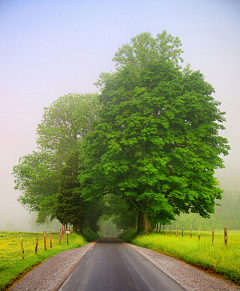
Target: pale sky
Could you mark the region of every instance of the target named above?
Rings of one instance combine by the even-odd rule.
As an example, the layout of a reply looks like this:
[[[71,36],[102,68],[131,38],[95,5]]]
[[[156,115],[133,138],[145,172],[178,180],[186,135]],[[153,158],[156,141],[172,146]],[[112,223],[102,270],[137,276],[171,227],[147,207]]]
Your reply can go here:
[[[19,157],[32,152],[36,147],[36,129],[41,120],[43,113],[43,107],[47,107],[59,97],[69,93],[88,93],[97,91],[93,84],[101,72],[109,72],[114,69],[113,57],[118,48],[124,44],[129,43],[131,38],[142,32],[149,31],[153,37],[165,30],[182,41],[184,64],[190,63],[193,70],[199,70],[204,74],[205,78],[215,89],[214,98],[222,103],[221,110],[227,112],[225,125],[227,129],[221,134],[228,138],[232,149],[229,155],[225,159],[225,169],[217,170],[216,174],[222,187],[226,189],[240,189],[240,62],[240,0],[234,0],[122,0],[109,1],[103,0],[93,1],[73,0],[69,1],[57,0],[43,0],[39,1],[21,0],[0,0],[0,202],[0,230],[4,230],[7,222],[11,221],[20,230],[24,231],[30,228],[27,224],[30,218],[28,212],[16,201],[22,192],[13,189],[14,185],[13,178],[11,174],[13,166],[18,164]]]

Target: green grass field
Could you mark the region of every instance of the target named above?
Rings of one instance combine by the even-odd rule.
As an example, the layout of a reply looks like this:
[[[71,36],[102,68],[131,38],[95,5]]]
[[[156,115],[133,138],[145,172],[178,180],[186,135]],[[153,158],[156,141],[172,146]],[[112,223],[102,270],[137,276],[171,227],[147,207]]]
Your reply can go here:
[[[226,248],[224,241],[224,232],[215,232],[213,246],[212,243],[212,235],[211,231],[202,231],[201,234],[200,240],[198,240],[198,232],[194,230],[192,238],[190,238],[190,231],[185,231],[183,238],[180,230],[177,238],[175,231],[172,232],[172,236],[166,234],[166,229],[164,234],[153,233],[148,235],[144,234],[136,235],[136,231],[130,230],[129,233],[122,234],[121,237],[124,241],[125,236],[129,241],[135,245],[150,249],[162,253],[182,260],[190,264],[210,270],[213,270],[215,273],[220,274],[240,285],[240,231],[228,231],[228,245]]]
[[[59,233],[52,233],[52,249],[50,249],[50,244],[49,235],[47,232],[47,249],[48,250],[44,251],[44,238],[43,233],[39,233],[38,251],[35,255],[36,238],[37,234],[35,233],[21,233],[23,242],[24,252],[24,261],[22,258],[22,254],[20,240],[20,236],[18,232],[0,232],[0,290],[4,290],[14,282],[25,274],[35,266],[38,265],[47,259],[53,256],[62,251],[66,250],[80,247],[87,243],[86,239],[82,236],[78,234],[74,233],[69,236],[69,245],[67,245],[67,239],[63,237],[61,240],[61,246],[59,243]]]

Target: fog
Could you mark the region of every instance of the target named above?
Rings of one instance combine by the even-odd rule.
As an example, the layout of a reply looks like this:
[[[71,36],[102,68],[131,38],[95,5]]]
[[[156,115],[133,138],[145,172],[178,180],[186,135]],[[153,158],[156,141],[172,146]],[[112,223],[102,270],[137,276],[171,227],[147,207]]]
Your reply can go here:
[[[226,168],[215,172],[223,189],[240,189],[240,153],[239,149],[240,133],[239,95],[240,91],[240,56],[239,52],[240,42],[240,2],[232,0],[158,1],[154,0],[112,1],[59,1],[53,0],[31,1],[2,0],[0,4],[0,159],[0,231],[10,227],[20,231],[34,231],[32,224],[34,218],[16,201],[22,192],[14,190],[14,182],[11,174],[13,166],[18,164],[19,157],[32,152],[36,147],[36,129],[41,120],[44,107],[48,107],[54,100],[70,92],[85,93],[97,91],[93,84],[101,72],[108,72],[114,69],[114,64],[111,60],[119,47],[141,32],[149,31],[154,37],[165,30],[182,41],[184,64],[190,63],[193,70],[199,70],[204,74],[205,78],[215,89],[214,98],[222,103],[221,110],[226,112],[226,130],[220,133],[228,138],[231,148],[230,154],[224,158]]]

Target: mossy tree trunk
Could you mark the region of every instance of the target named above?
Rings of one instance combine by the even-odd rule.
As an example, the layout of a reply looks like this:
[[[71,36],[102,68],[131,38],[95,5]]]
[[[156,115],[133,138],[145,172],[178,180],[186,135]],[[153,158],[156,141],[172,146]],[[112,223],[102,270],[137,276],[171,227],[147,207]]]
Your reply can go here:
[[[138,232],[143,231],[147,232],[145,233],[150,233],[154,228],[154,224],[152,224],[150,220],[147,216],[145,212],[144,214],[142,211],[139,211],[138,222],[138,226],[137,230]]]

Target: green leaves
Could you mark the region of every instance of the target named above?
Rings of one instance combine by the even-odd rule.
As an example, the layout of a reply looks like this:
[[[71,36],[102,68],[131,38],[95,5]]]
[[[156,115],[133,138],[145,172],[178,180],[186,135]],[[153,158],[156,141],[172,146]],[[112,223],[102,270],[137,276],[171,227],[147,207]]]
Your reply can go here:
[[[94,188],[101,189],[103,193],[112,192],[126,197],[134,207],[145,213],[153,222],[162,221],[167,221],[174,218],[176,213],[193,211],[207,217],[213,210],[216,197],[220,197],[221,190],[217,188],[213,175],[215,169],[222,166],[221,153],[226,154],[229,148],[226,140],[218,135],[218,130],[223,127],[224,116],[216,107],[220,104],[212,98],[214,90],[211,85],[206,82],[200,72],[193,72],[188,67],[182,71],[178,64],[181,60],[181,41],[164,32],[154,39],[149,33],[143,33],[132,39],[130,44],[124,45],[119,49],[114,58],[118,71],[106,79],[101,92],[99,117],[96,121],[93,134],[87,135],[83,146],[87,161],[85,169],[82,174],[82,178],[88,185],[88,197],[94,197]]]
[[[157,61],[162,58],[167,61],[171,61],[175,65],[177,66],[179,61],[183,62],[181,55],[183,52],[180,47],[182,46],[181,42],[178,37],[175,38],[171,36],[171,34],[168,35],[166,31],[163,31],[160,35],[159,33],[155,39],[154,39],[149,32],[142,33],[131,39],[131,43],[123,46],[115,53],[115,57],[113,59],[116,63],[117,70],[120,70],[124,67],[128,65],[135,69],[138,68],[142,69],[145,65],[152,61]]]
[[[85,134],[91,130],[93,120],[95,119],[98,111],[98,105],[97,94],[72,94],[70,93],[59,98],[51,104],[49,108],[45,108],[42,123],[38,125],[37,133],[38,137],[37,143],[40,148],[43,148],[53,152],[65,159],[70,153],[76,149],[78,142]]]
[[[92,124],[98,113],[98,103],[97,94],[69,94],[59,98],[51,104],[49,108],[45,108],[42,122],[38,126],[37,131],[38,137],[37,141],[38,151],[21,158],[18,165],[14,167],[13,172],[15,179],[15,188],[24,192],[18,200],[31,211],[38,211],[38,221],[43,222],[49,216],[54,216],[56,212],[57,196],[59,189],[59,182],[61,178],[61,173],[62,167],[66,165],[66,162],[71,154],[76,152],[82,139],[92,128]]]
[[[74,214],[64,212],[65,205],[71,205],[72,212],[85,208],[84,203],[95,203],[98,199],[111,195],[125,200],[125,211],[129,206],[133,211],[132,222],[136,216],[136,211],[140,211],[139,217],[150,219],[151,223],[160,222],[168,222],[181,212],[195,212],[207,218],[214,210],[215,199],[221,198],[221,191],[217,186],[213,171],[224,166],[220,154],[227,155],[230,147],[227,140],[219,135],[219,130],[224,128],[224,113],[218,109],[219,103],[212,96],[214,90],[199,71],[191,71],[189,64],[183,71],[179,64],[182,60],[181,41],[164,31],[154,39],[148,31],[131,39],[130,44],[124,45],[115,53],[116,73],[102,73],[96,85],[101,88],[101,94],[69,94],[58,99],[44,112],[43,119],[37,130],[39,151],[23,158],[14,169],[16,188],[24,191],[20,199],[24,205],[30,205],[31,210],[41,211],[45,209],[47,214],[65,213],[63,217],[58,216],[61,221],[73,223]],[[79,152],[80,165],[78,181],[72,167],[76,166],[71,154]],[[58,209],[56,213],[56,202],[59,183]]]
[[[85,220],[85,215],[86,207],[83,200],[80,196],[81,192],[80,185],[78,178],[79,170],[78,171],[79,163],[79,155],[77,151],[73,152],[67,160],[66,165],[62,167],[60,176],[59,185],[59,190],[57,195],[56,212],[56,218],[63,224],[69,224],[73,225],[76,230],[82,231],[83,224]]]

